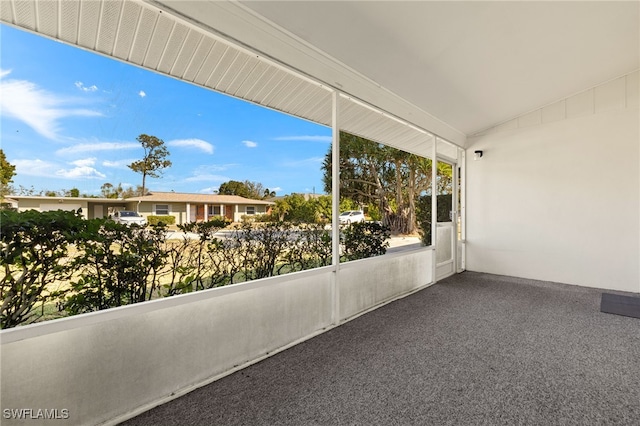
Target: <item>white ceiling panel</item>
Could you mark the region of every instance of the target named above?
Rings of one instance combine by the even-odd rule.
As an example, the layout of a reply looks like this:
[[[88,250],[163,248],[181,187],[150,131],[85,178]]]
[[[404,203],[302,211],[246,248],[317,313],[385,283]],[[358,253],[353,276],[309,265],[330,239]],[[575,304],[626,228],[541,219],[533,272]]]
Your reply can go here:
[[[19,1],[12,2],[12,9],[14,13],[14,18],[17,24],[25,28],[33,30],[36,29],[36,2],[33,0],[21,0]]]
[[[158,65],[165,51],[169,46],[168,41],[173,29],[175,21],[162,14],[157,15],[154,31],[151,37],[150,43],[147,49],[147,53],[143,62],[143,66],[150,69],[159,70]]]
[[[369,106],[342,96],[339,107],[339,126],[341,130],[408,152],[426,157],[432,157],[432,143],[434,136],[424,131],[420,130]]]
[[[286,37],[321,53],[346,69],[353,70],[380,87],[393,93],[466,134],[470,134],[510,119],[640,68],[640,1],[316,1],[261,1],[241,0],[241,4],[282,40]],[[294,66],[305,67],[304,57],[298,58],[294,53],[288,59]],[[285,55],[285,51],[274,45],[261,47],[272,50],[274,55]],[[347,89],[347,81],[337,81]],[[363,94],[360,98],[372,104]],[[226,28],[227,33],[233,33],[233,28]]]
[[[86,1],[80,3],[80,14],[78,30],[78,44],[89,49],[94,49],[96,45],[98,31],[101,20],[104,20],[102,14],[102,2],[94,1]]]
[[[38,22],[37,26],[41,32],[49,36],[54,37],[57,35],[58,23],[58,7],[57,3],[53,2],[46,2],[46,4],[40,5],[38,17]]]

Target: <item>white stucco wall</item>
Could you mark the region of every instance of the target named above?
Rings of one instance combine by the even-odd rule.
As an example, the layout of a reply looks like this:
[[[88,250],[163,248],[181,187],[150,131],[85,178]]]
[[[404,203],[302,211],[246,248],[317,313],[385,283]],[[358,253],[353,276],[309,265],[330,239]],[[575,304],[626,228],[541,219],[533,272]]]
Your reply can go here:
[[[361,313],[373,307],[396,297],[400,294],[407,293],[431,283],[433,251],[429,248],[419,248],[421,249],[344,263],[340,265],[339,305],[340,319],[344,320]]]
[[[636,72],[517,119],[469,140],[467,168],[467,249],[466,266],[468,270],[545,280],[609,289],[640,292],[640,117],[638,106],[638,76]],[[473,161],[473,150],[484,150],[484,155],[479,161]]]

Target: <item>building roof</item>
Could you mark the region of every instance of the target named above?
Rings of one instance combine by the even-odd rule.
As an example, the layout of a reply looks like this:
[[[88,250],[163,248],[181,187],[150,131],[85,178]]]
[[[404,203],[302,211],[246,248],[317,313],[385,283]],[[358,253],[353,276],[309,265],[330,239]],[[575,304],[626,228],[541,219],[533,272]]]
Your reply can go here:
[[[205,194],[170,192],[161,192],[155,191],[143,196],[127,198],[126,201],[140,201],[176,203],[184,202],[195,203],[218,204],[269,205],[275,204],[273,202],[262,200],[256,200],[234,195]]]
[[[22,200],[31,200],[54,201],[84,201],[97,203],[122,205],[126,200],[124,199],[105,198],[97,197],[79,197],[57,196],[45,196],[23,195],[12,195],[7,198],[5,200],[9,198],[17,201]]]

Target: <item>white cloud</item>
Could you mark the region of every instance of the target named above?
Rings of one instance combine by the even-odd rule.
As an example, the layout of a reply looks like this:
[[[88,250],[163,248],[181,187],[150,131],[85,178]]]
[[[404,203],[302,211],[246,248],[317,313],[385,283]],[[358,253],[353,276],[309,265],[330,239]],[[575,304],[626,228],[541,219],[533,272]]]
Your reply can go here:
[[[94,143],[83,143],[60,149],[55,152],[59,155],[64,155],[81,153],[101,151],[116,151],[140,148],[140,144],[131,142],[98,142]]]
[[[0,68],[0,78],[2,78],[10,74],[11,72],[11,70],[5,70]]]
[[[70,163],[74,168],[66,169],[55,163],[38,159],[20,159],[12,162],[16,167],[16,174],[26,176],[43,177],[50,178],[54,176],[71,179],[103,179],[107,176],[92,167],[95,162],[95,158],[87,158],[74,161]]]
[[[72,99],[64,98],[40,88],[34,83],[24,80],[16,80],[4,78],[11,72],[3,69],[0,73],[0,94],[0,107],[3,115],[22,121],[38,133],[49,139],[58,139],[60,130],[60,119],[75,116],[102,116],[100,112],[87,109],[64,107],[74,101]]]
[[[203,188],[197,191],[198,193],[207,194],[212,194],[217,192],[219,188],[219,186],[213,186],[211,187]]]
[[[59,167],[54,163],[37,159],[18,159],[11,162],[16,166],[16,175],[21,176],[51,177],[55,172],[55,170]]]
[[[280,192],[282,191],[282,188],[280,187],[276,187],[272,188],[270,187],[268,188],[270,191],[277,192],[275,193]]]
[[[259,145],[255,142],[247,140],[241,142],[247,147],[250,148],[254,148],[258,146]]]
[[[105,167],[127,169],[127,166],[135,161],[140,160],[138,159],[123,159],[121,160],[112,161],[106,160],[102,161],[101,165]]]
[[[191,138],[193,139],[186,139],[174,140],[167,142],[167,146],[181,147],[194,148],[209,154],[213,154],[214,150],[214,146],[210,143],[200,139]]]
[[[78,81],[74,83],[77,88],[85,92],[94,92],[98,90],[98,88],[96,85],[86,86],[80,81]]]
[[[285,136],[273,138],[273,140],[284,141],[299,141],[320,142],[332,143],[332,136],[308,135],[301,135],[299,136]]]
[[[86,167],[93,166],[96,161],[96,157],[93,157],[89,158],[76,160],[70,163],[70,164],[74,165],[78,167]]]
[[[86,166],[80,166],[68,170],[64,169],[60,169],[56,171],[56,175],[64,178],[75,179],[103,179],[107,176],[92,167]]]
[[[146,97],[146,93],[144,91],[140,90],[138,93],[138,95],[142,98]]]

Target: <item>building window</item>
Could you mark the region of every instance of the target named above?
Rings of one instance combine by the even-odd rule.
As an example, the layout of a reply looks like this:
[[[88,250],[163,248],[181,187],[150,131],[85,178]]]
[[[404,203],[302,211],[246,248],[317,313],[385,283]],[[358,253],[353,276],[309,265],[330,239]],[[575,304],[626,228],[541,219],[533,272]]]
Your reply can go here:
[[[217,205],[209,205],[208,208],[208,215],[211,216],[221,216],[221,206]]]
[[[155,215],[169,215],[170,213],[170,209],[168,204],[158,204],[156,205],[155,206]]]
[[[255,206],[246,206],[246,207],[245,211],[247,215],[255,215]]]

